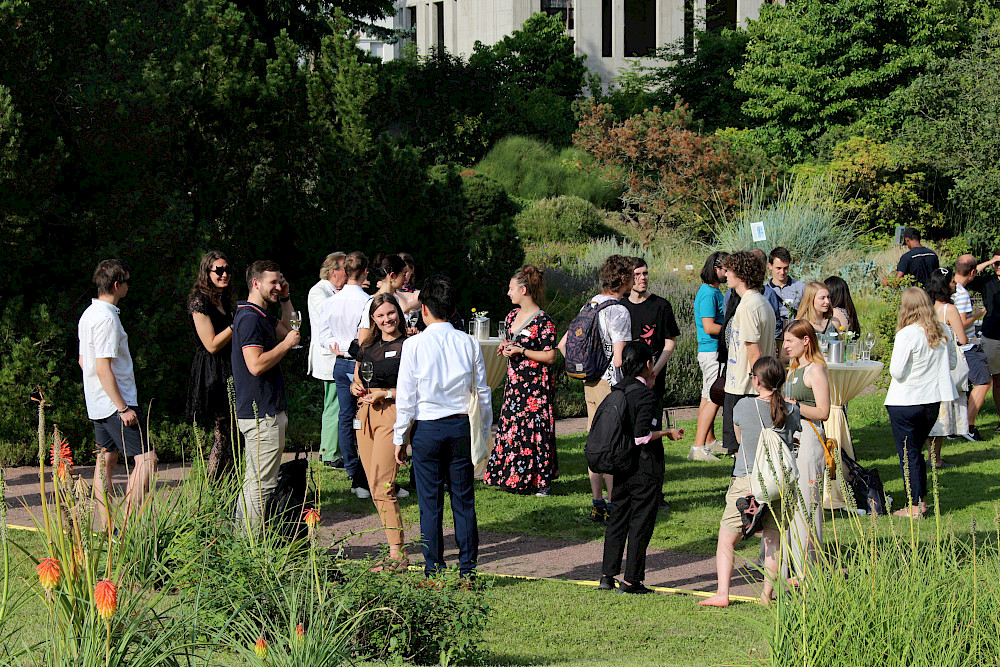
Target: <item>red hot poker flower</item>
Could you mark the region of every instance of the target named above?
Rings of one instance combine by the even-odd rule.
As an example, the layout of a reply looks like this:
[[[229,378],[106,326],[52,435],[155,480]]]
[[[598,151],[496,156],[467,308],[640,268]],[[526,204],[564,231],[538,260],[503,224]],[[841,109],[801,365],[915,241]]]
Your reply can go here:
[[[67,441],[65,438],[61,438],[57,441],[54,440],[50,456],[50,465],[56,467],[56,474],[60,480],[65,480],[68,472],[73,467],[72,453]]]
[[[117,585],[106,578],[97,583],[94,593],[95,604],[99,615],[104,619],[108,619],[115,614],[117,607]]]
[[[320,520],[320,513],[314,508],[309,508],[304,510],[303,515],[303,519],[309,528],[315,528],[318,524]]]
[[[45,590],[51,590],[57,586],[61,577],[61,568],[59,559],[49,558],[43,558],[36,567],[40,583]]]
[[[254,646],[254,649],[257,656],[262,659],[267,656],[268,650],[268,644],[261,634]]]

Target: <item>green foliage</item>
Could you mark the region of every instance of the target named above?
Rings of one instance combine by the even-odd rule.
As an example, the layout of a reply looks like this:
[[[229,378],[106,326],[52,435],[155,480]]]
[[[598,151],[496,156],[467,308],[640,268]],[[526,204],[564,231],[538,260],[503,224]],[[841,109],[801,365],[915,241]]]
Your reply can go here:
[[[760,248],[766,253],[778,245],[788,249],[796,263],[822,262],[826,258],[851,246],[857,236],[852,228],[843,223],[843,212],[837,204],[837,189],[830,179],[800,176],[790,181],[772,203],[765,195],[763,187],[759,184],[744,194],[746,203],[739,215],[724,220],[715,231],[714,248],[731,252],[738,249]],[[750,224],[763,221],[767,240],[759,242],[752,241]]]
[[[558,150],[534,138],[519,136],[509,136],[500,140],[476,166],[475,171],[499,180],[511,196],[534,200],[563,195],[572,195],[589,201],[599,208],[610,208],[615,204],[620,192],[619,179],[614,171],[592,169],[594,159],[583,151],[571,147]]]
[[[473,592],[464,592],[460,587],[460,579],[454,571],[433,580],[434,586],[422,585],[424,581],[387,574],[373,575],[367,572],[370,563],[362,562],[357,564],[345,564],[343,572],[353,583],[345,590],[341,603],[349,612],[358,613],[368,611],[361,618],[355,637],[357,649],[361,655],[384,660],[402,660],[417,664],[467,664],[478,655],[478,648],[487,625],[490,607],[482,592],[484,584],[475,584]]]
[[[602,225],[603,215],[593,204],[575,196],[561,196],[536,202],[530,207],[517,214],[516,223],[521,239],[531,242],[550,242],[585,241],[607,230]]]
[[[801,157],[815,151],[813,144],[825,134],[849,127],[858,132],[871,131],[878,137],[899,126],[901,118],[890,113],[890,97],[921,74],[929,63],[962,50],[968,43],[977,21],[975,0],[841,0],[804,0],[795,2],[761,6],[759,20],[749,22],[745,65],[736,72],[735,87],[749,97],[742,107],[744,114],[760,122],[772,152]]]
[[[923,157],[912,148],[876,142],[863,137],[854,137],[835,146],[830,164],[812,168],[807,166],[797,170],[804,173],[813,172],[829,175],[841,189],[844,214],[860,232],[878,236],[893,235],[896,225],[915,227],[926,234],[940,231],[945,223],[945,216],[935,205],[935,200],[944,199],[937,189],[938,181]]]
[[[985,254],[1000,245],[1000,228],[996,224],[1000,211],[1000,139],[995,129],[1000,118],[1000,34],[995,27],[981,33],[966,54],[939,60],[922,76],[916,79],[901,97],[906,120],[900,142],[909,149],[925,156],[931,165],[953,181],[948,197],[966,222],[964,232],[974,253]]]

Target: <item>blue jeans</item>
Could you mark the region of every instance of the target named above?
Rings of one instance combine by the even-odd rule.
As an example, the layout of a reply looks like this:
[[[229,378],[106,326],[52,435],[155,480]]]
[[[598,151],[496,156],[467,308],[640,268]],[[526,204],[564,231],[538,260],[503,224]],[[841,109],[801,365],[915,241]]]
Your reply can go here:
[[[423,554],[425,561],[425,574],[430,575],[445,568],[442,520],[443,516],[445,478],[450,480],[451,503],[459,552],[460,576],[468,577],[474,573],[478,557],[479,539],[474,496],[474,470],[471,459],[471,439],[469,418],[464,415],[434,420],[416,420],[411,439],[413,472],[416,478]]]
[[[339,405],[338,438],[338,443],[343,460],[346,473],[352,478],[352,487],[368,488],[367,478],[358,454],[356,436],[353,423],[357,413],[357,399],[349,390],[354,377],[355,361],[339,358],[335,361],[334,378]]]

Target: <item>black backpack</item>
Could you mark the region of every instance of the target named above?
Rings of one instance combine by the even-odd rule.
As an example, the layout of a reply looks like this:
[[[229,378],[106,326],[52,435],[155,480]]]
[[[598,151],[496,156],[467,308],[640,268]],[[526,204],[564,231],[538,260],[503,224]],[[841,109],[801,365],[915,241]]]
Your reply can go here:
[[[624,391],[620,385],[616,385],[598,407],[595,413],[585,446],[585,455],[590,471],[601,474],[610,474],[623,473],[629,469],[633,461],[635,447],[633,426]]]
[[[866,469],[849,456],[845,451],[841,450],[841,454],[844,466],[851,477],[849,485],[854,497],[858,508],[866,510],[871,514],[882,515],[887,515],[884,487],[876,468]]]
[[[308,458],[302,456],[306,452],[300,449],[293,460],[283,463],[279,469],[276,487],[268,498],[264,507],[264,519],[272,533],[290,540],[304,539],[307,531],[303,518],[303,513],[307,489]]]
[[[597,303],[591,301],[584,305],[577,316],[570,322],[566,337],[565,350],[565,369],[568,376],[586,381],[599,380],[612,362],[605,352],[599,329],[599,313],[606,308],[621,303],[617,300],[612,299]]]

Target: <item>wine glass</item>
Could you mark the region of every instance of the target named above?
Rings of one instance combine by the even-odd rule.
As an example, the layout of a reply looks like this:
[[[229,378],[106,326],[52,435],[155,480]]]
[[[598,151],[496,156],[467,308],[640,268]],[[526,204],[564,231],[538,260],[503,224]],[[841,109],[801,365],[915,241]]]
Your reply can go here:
[[[374,374],[374,364],[370,361],[365,361],[360,364],[359,372],[364,384],[365,388],[367,392],[368,386],[372,379]]]
[[[301,312],[296,310],[291,312],[289,320],[290,325],[292,329],[296,331],[300,329],[302,323],[302,319]],[[297,344],[291,349],[300,349],[303,347],[301,344]]]
[[[862,341],[865,351],[864,360],[871,361],[871,352],[877,341],[877,337],[873,332],[868,332],[863,336]]]
[[[506,341],[508,334],[508,328],[506,322],[500,322],[498,325],[498,337],[502,344],[502,342]]]

